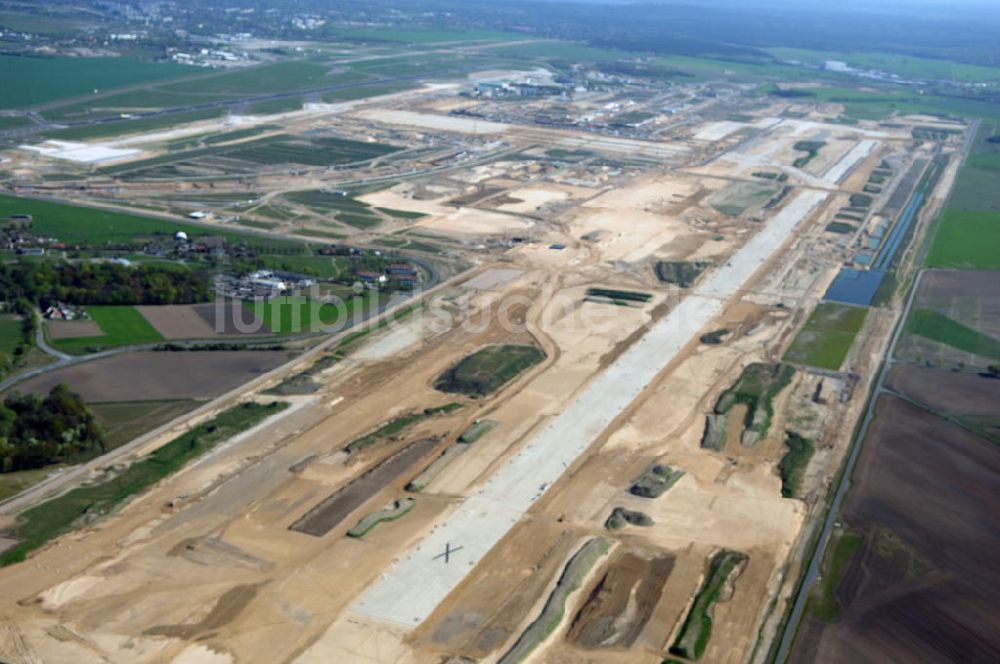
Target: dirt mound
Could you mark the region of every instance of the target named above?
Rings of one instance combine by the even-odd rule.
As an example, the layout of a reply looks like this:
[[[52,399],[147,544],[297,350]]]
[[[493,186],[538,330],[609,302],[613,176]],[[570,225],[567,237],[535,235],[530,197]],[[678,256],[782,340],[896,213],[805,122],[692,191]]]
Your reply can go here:
[[[145,634],[190,639],[202,634],[216,630],[234,620],[243,609],[251,602],[258,592],[262,584],[247,584],[234,587],[220,596],[215,605],[203,619],[196,623],[156,626],[146,630]]]
[[[566,638],[571,642],[586,648],[630,647],[645,626],[658,602],[663,588],[674,566],[674,557],[665,555],[647,557],[638,552],[625,552],[610,563],[608,569],[591,591],[586,601],[573,619]]]
[[[629,493],[636,496],[646,498],[657,498],[668,490],[684,475],[684,471],[661,465],[655,465],[635,480],[629,489]]]
[[[605,522],[605,527],[609,530],[618,530],[628,525],[634,525],[644,527],[652,526],[654,522],[649,516],[642,512],[629,510],[622,507],[615,507],[611,514]]]

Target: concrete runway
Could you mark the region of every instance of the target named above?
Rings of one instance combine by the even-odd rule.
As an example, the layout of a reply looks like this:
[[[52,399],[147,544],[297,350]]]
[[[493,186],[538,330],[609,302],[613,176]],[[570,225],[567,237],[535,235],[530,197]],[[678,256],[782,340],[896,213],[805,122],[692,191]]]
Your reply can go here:
[[[829,195],[823,192],[808,191],[798,194],[746,244],[633,345],[588,386],[569,405],[488,480],[485,485],[441,521],[352,606],[354,612],[410,629],[422,623],[493,547],[636,398],[724,308],[728,299],[737,293],[793,232]],[[439,556],[450,545],[451,553],[447,563]]]

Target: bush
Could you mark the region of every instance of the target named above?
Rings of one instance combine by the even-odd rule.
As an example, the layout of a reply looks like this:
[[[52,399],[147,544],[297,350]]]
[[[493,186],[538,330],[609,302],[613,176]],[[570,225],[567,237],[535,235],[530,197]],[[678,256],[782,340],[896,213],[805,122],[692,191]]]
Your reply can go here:
[[[782,482],[781,495],[786,498],[792,498],[797,496],[805,470],[815,450],[813,443],[808,439],[795,432],[788,431],[785,442],[788,449],[779,463],[778,467]]]
[[[53,388],[45,398],[32,395],[9,395],[0,406],[0,472],[6,472],[40,468],[51,464],[75,460],[105,451],[105,442],[101,430],[81,397],[61,383]]]

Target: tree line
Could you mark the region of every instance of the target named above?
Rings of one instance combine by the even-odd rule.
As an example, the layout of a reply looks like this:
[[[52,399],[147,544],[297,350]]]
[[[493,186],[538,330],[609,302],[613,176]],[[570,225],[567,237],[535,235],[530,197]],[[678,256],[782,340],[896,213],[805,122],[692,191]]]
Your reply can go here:
[[[82,398],[62,384],[53,387],[47,396],[13,394],[6,397],[0,407],[0,473],[39,468],[55,463],[77,460],[83,457],[103,453],[106,449],[103,433]]]
[[[213,294],[211,282],[206,272],[146,265],[132,267],[113,263],[77,263],[42,261],[0,265],[0,300],[11,302],[27,300],[44,308],[59,301],[77,305],[139,305],[188,304],[210,300]]]

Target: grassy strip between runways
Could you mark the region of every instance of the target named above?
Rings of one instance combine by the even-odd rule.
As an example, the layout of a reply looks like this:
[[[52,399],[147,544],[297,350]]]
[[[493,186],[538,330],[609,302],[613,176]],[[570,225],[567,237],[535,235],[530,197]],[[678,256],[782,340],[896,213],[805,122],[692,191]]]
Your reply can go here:
[[[355,453],[385,438],[398,434],[424,419],[440,414],[447,414],[462,408],[461,404],[453,402],[438,407],[428,408],[421,412],[411,413],[395,418],[389,421],[370,433],[356,439],[347,445],[345,449],[348,453]]]
[[[785,443],[788,449],[778,466],[782,482],[781,492],[783,497],[788,498],[797,497],[803,475],[808,464],[815,451],[812,441],[795,432],[788,431]]]
[[[604,538],[595,538],[586,542],[576,554],[570,559],[540,614],[521,635],[512,648],[499,660],[498,664],[515,664],[524,660],[539,645],[552,634],[562,621],[565,613],[566,602],[569,596],[579,588],[587,574],[594,566],[610,549],[611,541]]]
[[[267,417],[282,411],[289,405],[285,402],[274,402],[267,404],[249,402],[232,407],[167,443],[115,476],[98,483],[78,487],[62,495],[44,502],[18,515],[18,521],[13,535],[22,541],[0,555],[0,566],[23,561],[29,552],[80,525],[90,523],[112,512],[126,500],[180,469],[189,462],[205,453],[221,442],[260,423]]]
[[[907,332],[972,354],[995,360],[1000,360],[1000,340],[964,325],[943,314],[934,310],[921,308],[914,311],[907,325]]]
[[[690,659],[699,659],[703,653],[711,634],[712,623],[711,608],[718,599],[723,589],[736,568],[748,558],[745,554],[725,549],[714,556],[710,564],[707,576],[693,602],[678,637],[669,650],[671,654]]]

